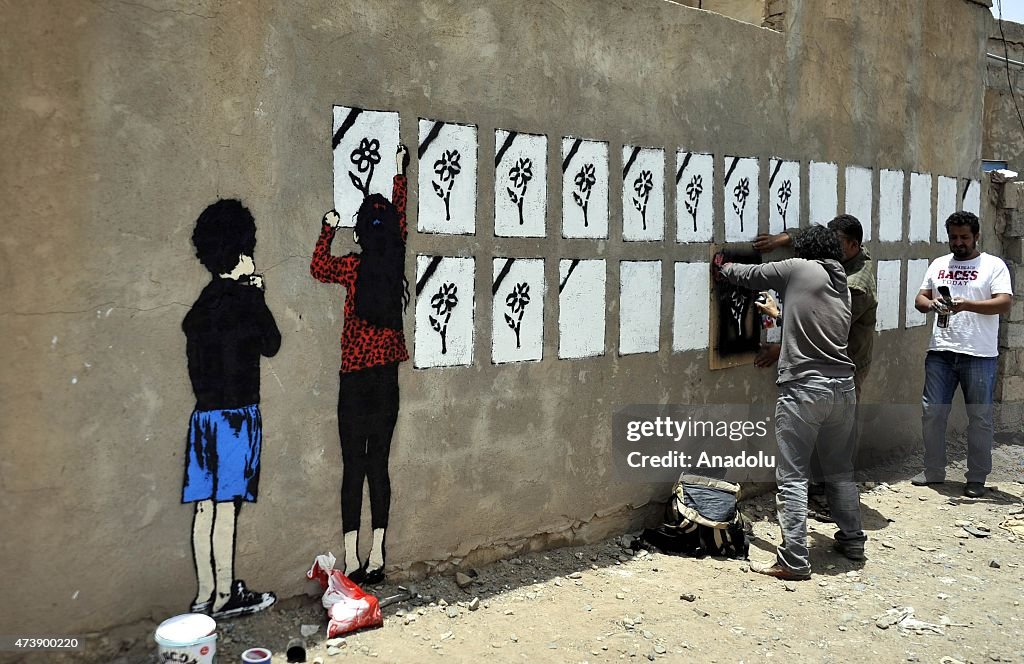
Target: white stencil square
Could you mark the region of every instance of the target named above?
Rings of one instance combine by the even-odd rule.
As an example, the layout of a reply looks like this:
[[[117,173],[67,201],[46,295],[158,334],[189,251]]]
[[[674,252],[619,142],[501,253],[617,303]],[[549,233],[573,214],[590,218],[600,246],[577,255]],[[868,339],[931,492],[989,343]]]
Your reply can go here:
[[[477,171],[478,135],[476,126],[450,123],[420,118],[419,122],[418,173],[418,204],[417,227],[420,232],[470,235],[475,233],[477,204]]]
[[[495,235],[503,237],[544,237],[546,228],[547,186],[546,164],[547,160],[547,137],[543,135],[526,134],[497,129],[495,133]]]
[[[714,155],[678,150],[676,156],[676,239],[678,243],[699,242],[712,242],[714,235],[714,182]]]
[[[898,327],[901,298],[900,294],[901,288],[901,260],[884,260],[877,263],[877,297],[878,303],[876,321],[876,331],[894,329]]]
[[[565,136],[562,141],[562,235],[567,238],[607,238],[609,214],[609,146],[607,142],[594,141]]]
[[[926,259],[915,259],[907,261],[907,283],[905,303],[906,311],[905,327],[908,328],[925,325],[927,321],[927,315],[916,310],[915,305],[915,300],[928,268],[930,261]]]
[[[953,177],[939,176],[937,188],[936,215],[936,242],[945,243],[949,241],[945,226],[945,222],[948,217],[957,211],[957,179]]]
[[[873,192],[873,169],[857,166],[848,166],[846,170],[846,192],[845,213],[856,217],[863,227],[863,242],[869,242],[872,236]]]
[[[910,198],[909,202],[910,214],[908,237],[911,242],[930,242],[932,222],[932,206],[931,202],[932,180],[931,174],[911,173],[910,186]]]
[[[334,206],[341,219],[340,226],[353,227],[356,223],[354,217],[364,198],[372,193],[380,193],[390,200],[392,196],[393,178],[397,171],[396,152],[399,141],[400,120],[397,112],[372,111],[353,107],[333,106],[333,180]]]
[[[467,366],[472,364],[474,341],[474,293],[475,267],[473,258],[418,255],[417,260],[415,336],[414,367],[419,368],[450,366]]]
[[[835,163],[816,162],[812,161],[809,165],[809,223],[826,225],[836,216],[838,207],[838,167]]]
[[[541,360],[543,355],[544,301],[545,292],[544,259],[494,258],[492,266],[492,362],[496,364]]]
[[[662,265],[660,261],[620,261],[619,343],[619,355],[658,352],[660,345],[660,325]]]
[[[605,260],[561,259],[559,263],[559,346],[558,355],[560,359],[575,359],[605,355],[606,308],[605,304],[607,273]]]
[[[772,158],[769,163],[769,232],[773,234],[781,233],[787,229],[798,228],[800,224],[800,163],[796,161],[789,161]]]
[[[676,262],[674,266],[674,291],[673,334],[672,348],[675,353],[691,350],[704,350],[708,348],[709,331],[710,267],[708,263],[692,263]]]
[[[897,242],[903,239],[903,206],[904,172],[896,170],[884,169],[880,171],[879,194],[879,240],[883,242]]]
[[[644,148],[626,145],[622,150],[623,170],[622,187],[623,239],[627,241],[659,241],[664,239],[664,187],[665,157],[663,148]]]
[[[758,232],[759,207],[759,162],[757,158],[729,156],[724,157],[726,173],[724,179],[723,190],[725,229],[725,238],[727,242],[737,242],[755,239]]]

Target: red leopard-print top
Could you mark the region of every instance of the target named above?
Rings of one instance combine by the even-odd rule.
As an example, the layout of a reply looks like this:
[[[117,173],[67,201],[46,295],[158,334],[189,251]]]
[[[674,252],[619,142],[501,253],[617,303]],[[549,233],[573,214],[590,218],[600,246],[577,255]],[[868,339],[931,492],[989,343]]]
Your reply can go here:
[[[346,373],[383,365],[409,360],[403,331],[373,326],[355,314],[356,278],[360,260],[359,254],[351,253],[341,257],[331,256],[330,249],[337,230],[323,223],[313,254],[310,266],[311,275],[322,283],[337,283],[345,286],[344,320],[341,338],[341,372]],[[403,242],[407,237],[406,207],[407,193],[407,181],[404,175],[396,175],[394,179],[392,201],[397,209]]]

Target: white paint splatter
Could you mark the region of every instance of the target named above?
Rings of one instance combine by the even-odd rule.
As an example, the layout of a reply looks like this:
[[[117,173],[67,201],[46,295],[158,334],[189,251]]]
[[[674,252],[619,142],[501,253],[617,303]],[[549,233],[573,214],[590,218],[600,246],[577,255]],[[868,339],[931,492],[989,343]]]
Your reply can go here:
[[[73,376],[71,379],[71,384],[73,385],[77,384],[78,380],[77,376]]]

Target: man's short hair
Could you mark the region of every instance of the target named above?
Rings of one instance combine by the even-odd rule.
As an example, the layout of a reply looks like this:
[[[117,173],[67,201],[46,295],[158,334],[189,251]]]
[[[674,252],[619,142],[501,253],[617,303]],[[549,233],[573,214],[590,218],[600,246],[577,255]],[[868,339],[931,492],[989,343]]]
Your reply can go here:
[[[825,260],[829,259],[841,261],[843,256],[840,241],[834,231],[819,224],[814,224],[797,235],[793,242],[794,253],[799,258],[810,260]]]
[[[973,235],[978,235],[980,232],[980,221],[976,215],[967,211],[960,211],[952,214],[945,220],[945,227],[948,235],[949,230],[951,226],[970,226]]]
[[[855,216],[847,214],[842,214],[831,220],[828,224],[828,228],[835,232],[841,233],[852,240],[856,241],[859,245],[863,243],[863,228],[860,222]]]
[[[256,230],[253,215],[238,199],[221,199],[207,207],[197,219],[192,238],[197,258],[213,275],[228,273],[238,265],[240,255],[252,256],[256,242]]]

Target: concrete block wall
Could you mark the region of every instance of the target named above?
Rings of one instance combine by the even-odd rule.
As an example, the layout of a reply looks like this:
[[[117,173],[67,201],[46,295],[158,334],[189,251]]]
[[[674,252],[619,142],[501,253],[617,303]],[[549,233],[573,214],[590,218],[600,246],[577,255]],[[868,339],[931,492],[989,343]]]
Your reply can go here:
[[[1000,347],[999,376],[996,389],[996,397],[998,404],[998,416],[995,423],[998,437],[1017,444],[1024,443],[1024,301],[1021,296],[1024,285],[1024,182],[1013,180],[1006,182],[990,181],[986,208],[993,216],[993,229],[997,235],[1002,256],[1013,276],[1014,302],[1010,312],[1002,317],[999,341]],[[1012,122],[1008,117],[1004,122]]]

